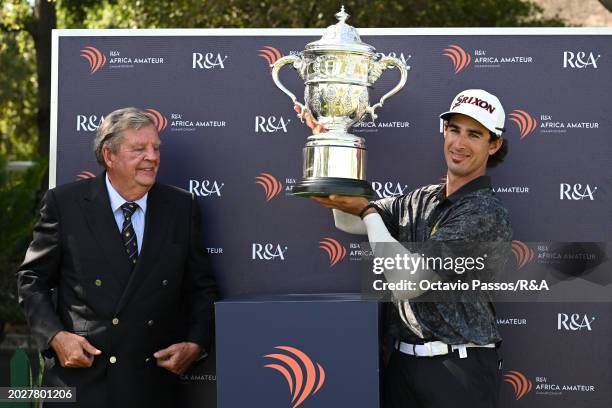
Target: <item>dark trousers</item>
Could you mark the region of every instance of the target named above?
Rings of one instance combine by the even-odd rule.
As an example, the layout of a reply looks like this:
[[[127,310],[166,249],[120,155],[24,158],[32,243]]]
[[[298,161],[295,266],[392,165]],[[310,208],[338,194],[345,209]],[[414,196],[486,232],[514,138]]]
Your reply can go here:
[[[463,359],[459,358],[458,350],[446,355],[431,357],[416,357],[394,350],[384,374],[384,388],[383,399],[385,408],[496,408],[497,404],[501,375],[497,350],[486,348],[467,348],[468,357]]]

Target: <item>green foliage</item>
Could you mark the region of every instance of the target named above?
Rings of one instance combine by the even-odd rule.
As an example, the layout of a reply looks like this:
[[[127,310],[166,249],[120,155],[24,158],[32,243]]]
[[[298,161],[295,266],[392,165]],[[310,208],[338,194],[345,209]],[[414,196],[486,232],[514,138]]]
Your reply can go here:
[[[21,30],[31,17],[32,9],[28,2],[19,0],[4,0],[0,6],[0,21],[4,30]]]
[[[281,27],[325,27],[335,22],[333,16],[338,10],[340,3],[311,0],[287,0],[282,2],[275,0],[211,0],[207,1],[189,0],[136,0],[108,0],[100,2],[90,2],[80,9],[80,19],[69,19],[66,12],[62,22],[68,27],[111,28],[209,28],[224,27],[228,28]],[[354,25],[361,27],[500,27],[523,26],[563,26],[562,20],[554,19],[544,19],[540,17],[541,9],[530,1],[513,0],[353,0],[344,2]]]
[[[13,160],[31,160],[35,155],[38,139],[36,123],[36,61],[32,38],[27,32],[21,30],[27,20],[27,8],[7,2],[0,9],[0,23],[5,29],[0,31],[0,154]]]
[[[15,273],[31,238],[31,232],[35,221],[39,199],[39,192],[42,178],[46,175],[47,161],[41,161],[24,173],[7,172],[6,167],[6,159],[0,155],[0,206],[2,213],[0,220],[0,320],[15,322],[22,322],[23,318],[16,301],[16,286]]]

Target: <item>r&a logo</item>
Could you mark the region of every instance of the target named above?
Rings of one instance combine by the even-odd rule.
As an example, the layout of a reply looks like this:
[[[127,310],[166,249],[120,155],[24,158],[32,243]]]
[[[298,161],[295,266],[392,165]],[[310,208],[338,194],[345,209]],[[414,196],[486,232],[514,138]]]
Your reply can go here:
[[[469,65],[471,61],[471,57],[462,47],[453,44],[444,49],[442,55],[446,56],[450,58],[453,64],[454,69],[454,73],[457,74]]]
[[[510,113],[510,121],[516,123],[519,129],[520,135],[521,140],[534,131],[537,125],[537,121],[535,117],[531,116],[530,114],[523,110],[518,109]]]
[[[399,55],[395,52],[390,52],[385,54],[383,53],[382,52],[383,55],[395,58],[397,58],[403,62],[406,66],[408,66],[407,62],[412,58],[412,55],[408,54],[407,56],[402,52],[399,53]]]
[[[218,67],[221,69],[225,69],[224,63],[228,57],[226,54],[223,58],[219,52],[215,54],[210,52],[204,53],[194,52],[192,55],[192,69],[214,69]]]
[[[592,201],[594,200],[594,194],[597,190],[597,186],[591,187],[589,184],[583,185],[579,183],[571,185],[567,183],[560,183],[560,200],[581,200],[588,199]]]
[[[577,331],[584,329],[588,331],[592,331],[592,323],[595,319],[594,317],[590,318],[585,314],[584,315],[574,314],[569,315],[565,313],[558,313],[558,322],[557,328],[558,330]]]
[[[87,46],[80,50],[80,56],[84,58],[88,61],[90,68],[90,74],[93,74],[105,65],[107,61],[106,57],[101,51],[96,48],[92,46]]]
[[[374,191],[375,191],[379,198],[383,198],[392,197],[403,195],[407,188],[406,184],[402,185],[401,183],[385,182],[385,183],[373,181],[371,184]]]
[[[159,132],[163,131],[167,126],[168,122],[167,118],[164,116],[158,111],[154,109],[146,109],[149,115],[152,119]]]
[[[257,55],[263,58],[267,61],[269,66],[273,65],[276,61],[283,57],[283,56],[279,50],[274,47],[267,45],[262,48],[259,50]]]
[[[252,260],[267,260],[265,261],[273,260],[285,260],[285,255],[287,251],[288,247],[286,246],[283,247],[279,244],[274,244],[268,243],[264,244],[256,243],[252,243]]]
[[[288,384],[289,390],[291,396],[290,407],[296,408],[302,404],[308,397],[317,393],[324,384],[326,376],[324,368],[318,363],[315,364],[309,356],[302,351],[294,347],[286,346],[277,346],[273,348],[286,352],[284,353],[276,353],[264,355],[265,358],[276,360],[277,363],[272,363],[264,365],[265,368],[270,368],[275,370],[282,374]]]
[[[189,192],[195,194],[196,196],[200,196],[204,197],[213,196],[221,197],[221,190],[224,186],[224,182],[218,183],[217,181],[203,180],[202,181],[190,179],[189,182]]]
[[[526,265],[533,259],[535,255],[533,250],[524,243],[517,240],[512,240],[512,251],[516,259],[519,271]]]
[[[563,68],[573,68],[582,69],[590,67],[597,70],[597,62],[601,56],[599,53],[596,57],[592,51],[588,53],[581,51],[575,53],[571,51],[564,51],[563,56]]]
[[[327,253],[329,257],[330,263],[330,267],[332,267],[345,258],[347,252],[345,247],[341,245],[338,241],[332,238],[327,237],[319,242],[319,248],[323,249]]]
[[[287,126],[291,119],[285,119],[281,116],[277,118],[276,116],[268,116],[267,118],[263,116],[255,116],[255,132],[257,133],[261,132],[266,133],[273,133],[281,130],[285,133],[287,133]]]
[[[516,371],[508,371],[504,376],[504,381],[512,385],[514,389],[516,400],[519,400],[531,391],[533,386],[532,381],[526,378],[525,375],[520,372]]]
[[[274,176],[268,173],[262,173],[254,179],[256,179],[255,183],[261,185],[264,189],[266,196],[266,200],[268,202],[278,195],[282,189],[282,183],[277,180]]]
[[[76,120],[77,118],[77,122],[76,131],[78,132],[83,131],[87,131],[91,132],[96,131],[104,119],[104,116],[90,115],[89,116],[85,115],[77,115]]]
[[[83,171],[77,175],[77,180],[80,180],[94,178],[97,176],[95,174],[89,171]]]

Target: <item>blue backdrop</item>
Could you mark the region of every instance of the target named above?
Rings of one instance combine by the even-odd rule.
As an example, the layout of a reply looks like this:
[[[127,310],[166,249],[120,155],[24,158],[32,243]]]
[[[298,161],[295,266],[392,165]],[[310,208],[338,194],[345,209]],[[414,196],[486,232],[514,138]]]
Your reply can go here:
[[[194,192],[202,207],[206,234],[205,244],[213,262],[223,296],[309,292],[358,292],[360,279],[356,264],[361,238],[335,230],[330,212],[305,199],[290,196],[291,188],[301,177],[301,150],[310,131],[296,119],[289,99],[273,85],[268,64],[281,56],[301,51],[305,44],[320,37],[323,31],[226,30],[84,31],[59,30],[54,35],[54,121],[51,184],[63,184],[99,173],[91,148],[95,130],[105,114],[120,107],[135,106],[149,110],[157,122],[163,145],[159,180]],[[610,203],[612,156],[611,142],[612,31],[521,30],[496,31],[444,30],[370,30],[361,38],[386,54],[392,53],[411,66],[407,86],[381,107],[376,125],[364,124],[353,131],[366,138],[368,150],[368,177],[379,197],[401,194],[421,185],[435,183],[445,174],[438,114],[446,110],[454,95],[465,88],[483,88],[499,96],[507,112],[506,135],[510,149],[506,162],[490,172],[496,191],[510,210],[515,239],[516,267],[539,269],[552,259],[550,247],[531,242],[608,242],[612,231]],[[609,302],[593,303],[499,304],[498,311],[505,349],[504,407],[612,407],[612,332]],[[399,76],[397,70],[387,70],[373,88],[372,103],[394,85]],[[304,87],[295,71],[287,67],[281,73],[281,80],[299,96]],[[214,380],[214,373],[190,379],[204,386]],[[320,242],[336,247],[339,255],[332,260]]]

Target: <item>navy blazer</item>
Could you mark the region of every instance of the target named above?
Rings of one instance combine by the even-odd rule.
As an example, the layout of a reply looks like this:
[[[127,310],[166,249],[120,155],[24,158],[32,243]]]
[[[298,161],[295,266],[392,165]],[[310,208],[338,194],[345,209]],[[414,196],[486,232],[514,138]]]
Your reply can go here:
[[[164,407],[173,405],[178,377],[164,369],[157,367],[153,352],[182,341],[192,341],[209,350],[213,339],[214,302],[217,295],[216,283],[203,248],[199,207],[193,195],[177,188],[156,183],[148,193],[143,242],[137,263],[132,270],[110,206],[104,175],[64,185],[48,191],[44,198],[39,220],[34,228],[32,241],[18,273],[19,298],[32,331],[45,357],[44,385],[76,387],[77,404],[66,405],[72,407]],[[102,351],[90,368],[62,368],[48,342],[60,329],[83,335],[94,346]]]

